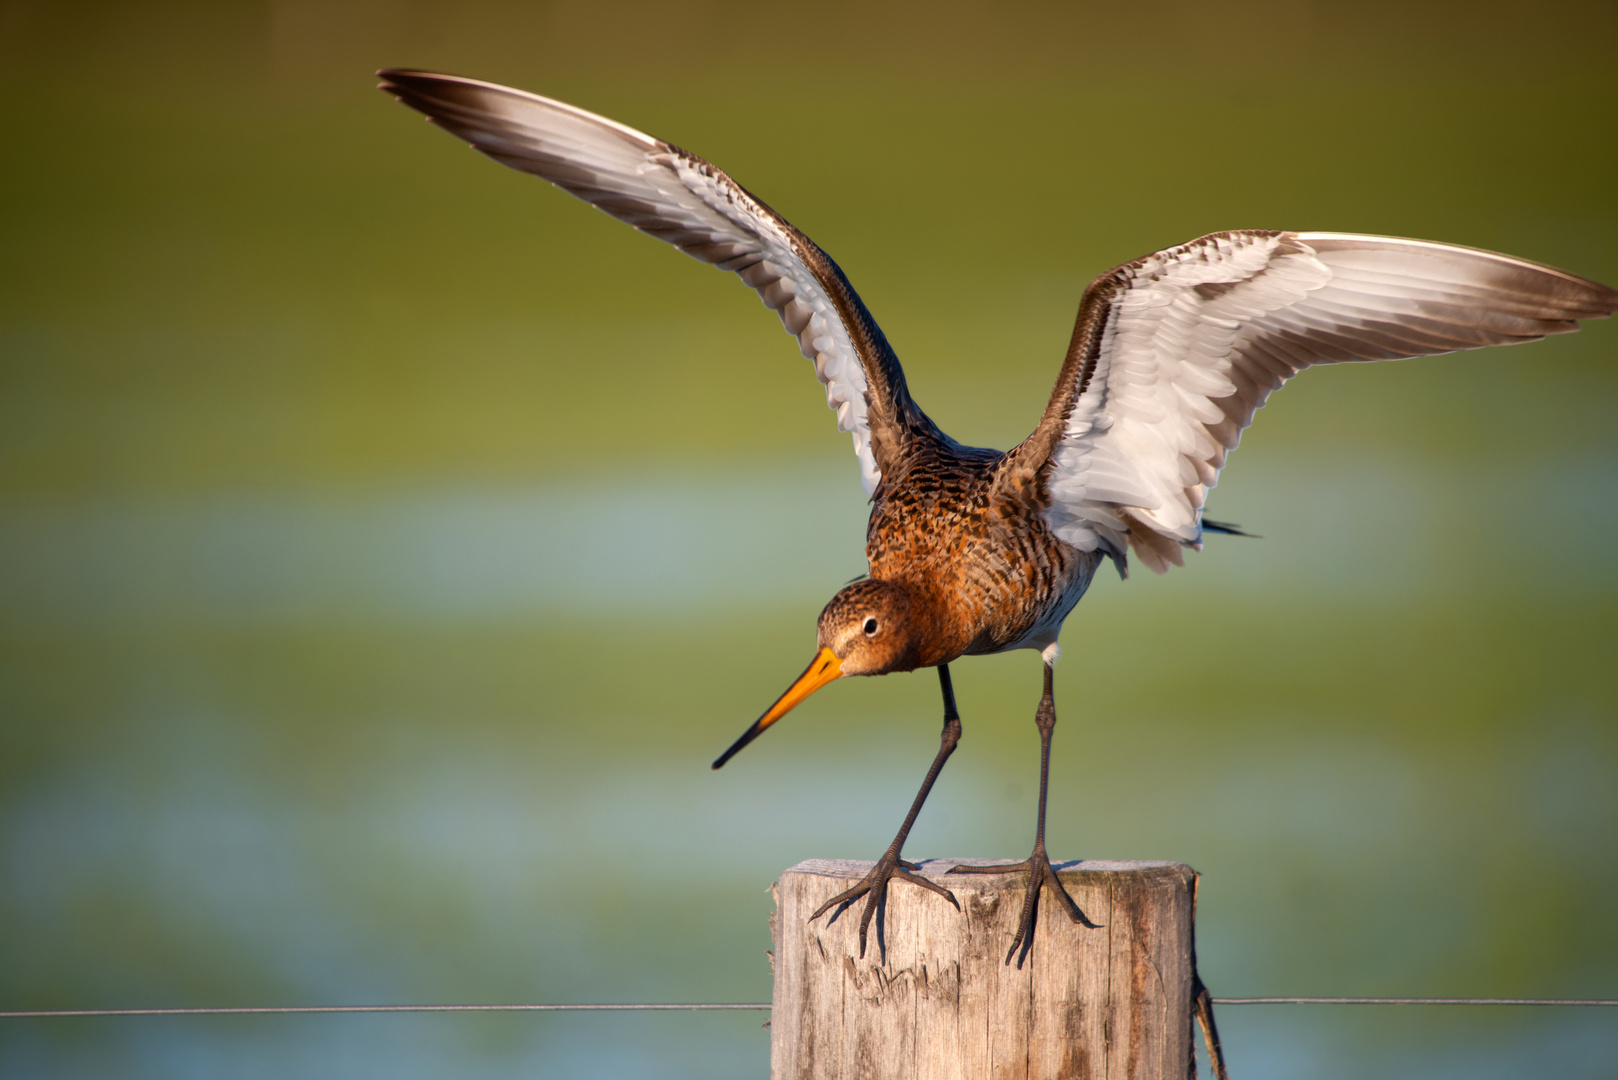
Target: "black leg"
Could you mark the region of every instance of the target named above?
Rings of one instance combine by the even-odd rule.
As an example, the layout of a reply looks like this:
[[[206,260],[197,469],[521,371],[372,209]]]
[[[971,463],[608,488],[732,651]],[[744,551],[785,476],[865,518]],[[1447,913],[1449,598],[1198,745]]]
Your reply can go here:
[[[989,866],[956,866],[949,873],[999,874],[1027,869],[1029,875],[1018,931],[1005,960],[1008,965],[1015,954],[1019,969],[1031,951],[1037,919],[1039,893],[1048,884],[1072,920],[1088,927],[1097,927],[1084,914],[1065,890],[1051,865],[1045,846],[1045,830],[1050,746],[1056,720],[1053,693],[1053,667],[1047,663],[1044,667],[1044,689],[1036,714],[1036,722],[1041,738],[1040,785],[1035,845],[1029,859],[1020,863]]]
[[[811,922],[835,906],[836,910],[827,924],[832,923],[861,896],[867,897],[859,928],[860,958],[865,956],[868,928],[875,913],[879,951],[885,964],[885,911],[888,885],[891,879],[896,878],[917,884],[946,898],[959,910],[959,905],[950,891],[913,872],[917,866],[900,858],[903,845],[937,777],[959,741],[962,729],[955,702],[947,665],[939,665],[938,669],[944,702],[944,717],[940,748],[897,835],[881,858],[867,875],[853,887],[829,899],[809,918]]]

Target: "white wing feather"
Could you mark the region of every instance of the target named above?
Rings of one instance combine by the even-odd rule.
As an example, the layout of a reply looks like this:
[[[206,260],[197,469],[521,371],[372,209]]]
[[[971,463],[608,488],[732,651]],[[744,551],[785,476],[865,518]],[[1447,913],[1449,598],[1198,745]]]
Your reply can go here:
[[[435,123],[501,163],[541,177],[627,223],[721,269],[737,273],[781,319],[815,369],[841,431],[852,433],[864,488],[871,494],[880,480],[867,418],[867,378],[858,351],[831,295],[805,260],[814,245],[763,204],[705,160],[629,127],[562,102],[491,83],[423,72],[389,71],[382,86]]]
[[[1254,232],[1217,234],[1128,263],[1091,286],[1109,290],[1089,370],[1071,389],[1071,409],[1046,471],[1047,517],[1058,537],[1078,548],[1122,557],[1130,546],[1157,572],[1181,561],[1179,548],[1200,542],[1202,504],[1227,456],[1271,391],[1311,364],[1390,359],[1529,340],[1577,328],[1576,319],[1606,316],[1618,307],[1618,291],[1526,260],[1449,245],[1351,234]]]

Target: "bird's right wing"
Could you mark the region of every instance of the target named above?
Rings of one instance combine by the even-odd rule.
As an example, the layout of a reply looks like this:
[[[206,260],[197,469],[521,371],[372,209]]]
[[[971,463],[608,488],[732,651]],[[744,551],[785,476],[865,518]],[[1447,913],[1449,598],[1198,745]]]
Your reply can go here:
[[[836,264],[807,237],[710,163],[677,147],[577,107],[501,85],[422,71],[384,70],[382,89],[498,162],[542,178],[624,222],[703,261],[737,274],[776,312],[815,367],[841,430],[852,433],[866,493],[874,492],[884,468],[897,461],[911,435],[937,431],[910,398],[899,362],[871,316]]]
[[[1203,499],[1256,411],[1289,377],[1314,364],[1395,359],[1532,340],[1577,329],[1577,320],[1608,316],[1618,309],[1618,290],[1538,263],[1460,246],[1397,238],[1321,232],[1246,231],[1218,233],[1135,260],[1101,276],[1086,291],[1068,355],[1040,426],[1002,465],[1002,482],[1042,507],[1057,537],[1085,551],[1106,551],[1121,562],[1129,548],[1158,573],[1182,562],[1181,548],[1200,542]]]

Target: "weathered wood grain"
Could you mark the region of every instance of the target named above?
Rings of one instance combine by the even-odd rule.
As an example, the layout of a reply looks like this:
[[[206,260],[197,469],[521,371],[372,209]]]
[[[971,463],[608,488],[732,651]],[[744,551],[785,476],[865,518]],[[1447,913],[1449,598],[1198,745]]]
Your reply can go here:
[[[1033,952],[1022,969],[1002,963],[1016,929],[1024,875],[945,875],[951,866],[988,860],[936,859],[920,863],[922,874],[954,891],[963,912],[920,888],[896,882],[890,890],[886,918],[887,963],[880,963],[873,923],[867,958],[858,959],[858,904],[835,923],[805,921],[817,907],[870,869],[867,862],[811,860],[785,871],[778,884],[772,1048],[772,1080],[1184,1080],[1191,1054],[1193,870],[1179,863],[1087,861],[1056,866],[1073,897],[1100,929],[1077,926],[1047,897],[1042,901]]]

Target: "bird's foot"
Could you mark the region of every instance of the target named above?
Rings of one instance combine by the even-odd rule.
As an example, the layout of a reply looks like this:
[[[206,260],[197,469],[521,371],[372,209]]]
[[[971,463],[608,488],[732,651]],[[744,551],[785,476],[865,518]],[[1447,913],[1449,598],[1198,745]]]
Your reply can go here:
[[[960,865],[952,868],[948,873],[975,874],[1001,874],[1027,871],[1029,875],[1017,933],[1006,956],[1005,963],[1009,965],[1015,954],[1019,970],[1031,951],[1037,919],[1039,894],[1047,884],[1063,906],[1071,920],[1089,928],[1099,928],[1083,912],[1067,892],[1053,868],[1042,843],[1038,843],[1029,859],[1018,863],[983,866],[973,865]]]
[[[874,913],[881,961],[885,964],[885,914],[888,884],[894,879],[911,882],[943,897],[960,911],[960,906],[951,891],[915,873],[918,865],[899,858],[896,852],[887,852],[857,884],[826,901],[809,918],[810,923],[834,907],[828,926],[861,897],[866,897],[859,928],[859,955],[862,960],[866,951],[868,930]]]

